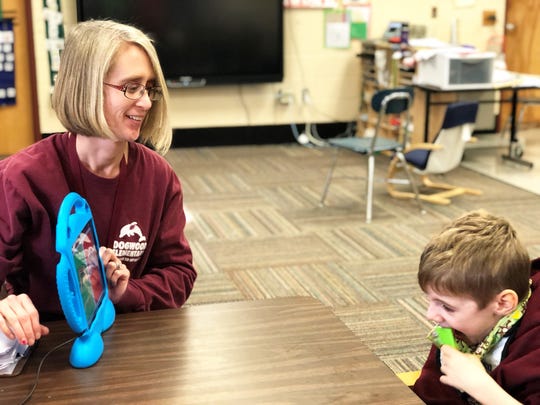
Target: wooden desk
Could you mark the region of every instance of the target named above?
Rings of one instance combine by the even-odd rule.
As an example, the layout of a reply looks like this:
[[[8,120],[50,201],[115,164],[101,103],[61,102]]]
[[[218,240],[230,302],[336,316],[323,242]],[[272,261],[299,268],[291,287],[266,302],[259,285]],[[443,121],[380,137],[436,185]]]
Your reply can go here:
[[[421,400],[407,387],[327,308],[311,297],[291,298],[195,306],[178,309],[120,315],[111,329],[104,334],[105,353],[96,365],[87,369],[74,369],[68,364],[69,347],[63,347],[46,358],[37,389],[29,403],[155,404],[327,404],[331,403],[378,404],[423,404]],[[32,384],[39,361],[46,352],[73,335],[64,322],[50,324],[52,333],[42,340],[19,377],[0,379],[0,397],[2,403],[17,403],[26,395]]]
[[[415,100],[416,106],[421,99],[424,105],[423,112],[419,113],[418,108],[414,107],[413,115],[415,124],[415,133],[422,131],[424,140],[414,139],[415,142],[431,142],[436,135],[442,122],[443,113],[439,113],[439,119],[437,121],[437,127],[430,126],[430,118],[432,114],[430,110],[432,105],[446,105],[452,102],[456,101],[456,93],[466,93],[485,91],[510,91],[512,95],[508,98],[496,98],[489,100],[478,100],[479,103],[510,103],[511,108],[510,115],[510,137],[508,150],[508,154],[502,155],[503,159],[515,162],[532,168],[533,164],[531,162],[521,159],[522,152],[518,145],[517,131],[516,126],[517,106],[519,102],[519,92],[523,90],[540,89],[540,76],[508,72],[511,77],[515,77],[515,80],[507,82],[499,82],[471,85],[467,88],[443,89],[429,85],[415,84]],[[439,95],[438,101],[431,100],[433,95]]]

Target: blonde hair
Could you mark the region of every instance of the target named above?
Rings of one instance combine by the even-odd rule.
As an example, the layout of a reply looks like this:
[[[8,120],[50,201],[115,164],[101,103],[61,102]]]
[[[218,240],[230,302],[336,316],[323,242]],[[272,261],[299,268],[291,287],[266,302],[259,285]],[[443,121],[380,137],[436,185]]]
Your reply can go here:
[[[152,102],[152,106],[145,118],[140,131],[140,141],[149,144],[162,154],[167,152],[173,139],[168,117],[168,91],[156,51],[150,38],[140,30],[132,26],[108,20],[92,20],[77,24],[68,34],[62,54],[60,66],[52,97],[52,106],[60,121],[68,131],[85,135],[114,138],[113,133],[105,120],[104,109],[103,82],[114,63],[116,55],[123,45],[128,43],[137,45],[146,52],[152,65],[156,79],[155,85],[162,88],[163,96],[161,100]]]
[[[527,294],[529,289],[530,267],[530,259],[527,251],[518,239],[516,231],[505,219],[490,214],[483,210],[470,212],[455,220],[429,242],[421,255],[418,276],[418,282],[424,292],[429,287],[438,292],[470,297],[478,304],[479,308],[484,308],[497,294],[505,289],[514,290],[521,301]]]

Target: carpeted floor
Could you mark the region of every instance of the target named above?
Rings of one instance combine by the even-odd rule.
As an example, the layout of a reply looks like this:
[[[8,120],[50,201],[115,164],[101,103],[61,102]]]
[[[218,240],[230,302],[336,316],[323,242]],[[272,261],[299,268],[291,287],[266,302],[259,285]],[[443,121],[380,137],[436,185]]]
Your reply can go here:
[[[418,258],[428,238],[450,220],[469,210],[481,208],[508,218],[516,227],[532,256],[540,256],[540,196],[461,167],[445,177],[447,182],[483,189],[483,196],[459,196],[448,206],[425,205],[426,213],[422,215],[413,201],[395,200],[388,196],[383,182],[376,184],[372,224],[365,224],[364,182],[362,178],[340,178],[346,175],[364,175],[365,157],[343,152],[338,162],[337,177],[332,184],[324,207],[319,206],[319,200],[333,152],[327,149],[310,149],[294,144],[277,145],[172,149],[167,156],[182,181],[189,220],[186,231],[192,247],[199,278],[187,305],[291,296],[313,296],[326,305],[397,374],[421,368],[429,347],[426,337],[430,324],[424,319],[426,302],[415,281]],[[377,175],[382,180],[389,160],[381,155],[377,161]]]

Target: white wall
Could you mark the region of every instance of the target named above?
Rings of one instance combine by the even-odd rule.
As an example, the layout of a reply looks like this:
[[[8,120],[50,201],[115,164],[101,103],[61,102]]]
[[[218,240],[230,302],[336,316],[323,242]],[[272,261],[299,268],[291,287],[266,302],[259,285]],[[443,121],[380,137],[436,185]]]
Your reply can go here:
[[[324,12],[319,9],[286,9],[284,17],[284,39],[285,73],[283,83],[227,86],[187,89],[171,89],[171,120],[173,127],[178,128],[287,124],[293,122],[326,122],[355,120],[359,104],[360,66],[357,54],[362,49],[359,40],[352,40],[350,49],[329,49],[324,46]],[[371,38],[381,37],[389,21],[408,21],[412,24],[423,24],[427,26],[427,34],[444,41],[449,41],[452,21],[457,18],[460,41],[485,50],[487,41],[492,35],[502,32],[505,0],[414,0],[410,2],[399,0],[372,0],[372,15],[369,32]],[[41,132],[47,133],[63,130],[50,107],[49,64],[46,50],[42,0],[32,0],[40,121]],[[75,0],[62,0],[66,33],[76,21]],[[496,11],[498,19],[495,28],[481,26],[483,9]],[[292,93],[294,102],[287,106],[276,103],[276,93],[280,90]],[[305,107],[301,101],[303,88],[309,89],[313,105]],[[437,7],[437,18],[431,18],[432,7]]]
[[[377,38],[382,36],[389,21],[407,21],[411,24],[425,25],[427,29],[426,35],[444,41],[450,41],[451,23],[456,22],[458,34],[458,42],[464,44],[470,44],[481,50],[485,50],[488,39],[494,34],[500,37],[503,33],[506,0],[413,0],[409,1],[397,0],[372,0],[372,28],[371,35]],[[482,26],[483,10],[492,10],[496,12],[497,21],[494,27]],[[432,9],[436,8],[436,18],[432,17]]]

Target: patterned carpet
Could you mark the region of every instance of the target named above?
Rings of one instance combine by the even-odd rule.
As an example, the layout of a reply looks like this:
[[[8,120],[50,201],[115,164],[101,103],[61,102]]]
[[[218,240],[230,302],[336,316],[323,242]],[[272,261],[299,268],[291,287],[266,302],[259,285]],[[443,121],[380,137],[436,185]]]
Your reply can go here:
[[[459,168],[445,177],[444,181],[484,190],[483,196],[459,196],[448,206],[425,205],[426,213],[422,215],[414,201],[396,200],[388,196],[382,182],[376,183],[372,224],[365,224],[364,180],[360,177],[365,171],[365,157],[345,152],[340,155],[336,174],[324,207],[318,205],[333,151],[326,149],[312,149],[293,144],[277,145],[172,149],[167,156],[182,181],[189,220],[186,231],[192,247],[199,277],[187,305],[243,300],[254,300],[291,296],[313,296],[326,305],[397,374],[421,368],[429,347],[426,337],[430,324],[424,319],[426,303],[416,281],[418,258],[429,237],[450,220],[469,210],[481,208],[506,217],[514,224],[533,257],[540,256],[540,197],[536,195],[464,168]],[[389,159],[379,155],[377,162],[377,177],[383,179]]]

